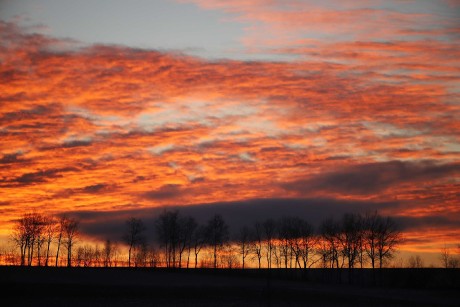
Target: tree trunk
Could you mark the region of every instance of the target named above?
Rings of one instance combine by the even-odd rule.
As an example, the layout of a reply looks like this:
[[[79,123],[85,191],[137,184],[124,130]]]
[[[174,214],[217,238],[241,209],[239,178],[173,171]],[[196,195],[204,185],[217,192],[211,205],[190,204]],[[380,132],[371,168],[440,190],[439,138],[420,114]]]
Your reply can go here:
[[[130,267],[131,259],[132,246],[131,244],[129,249],[128,256],[128,267]]]
[[[216,270],[217,266],[217,246],[215,243],[214,248],[214,267]]]
[[[188,270],[189,267],[190,257],[190,252],[191,254],[190,246],[188,249],[187,262],[186,266]]]
[[[28,265],[31,266],[32,264],[33,258],[33,254],[35,242],[33,240],[31,243],[31,247],[29,249],[29,261]]]
[[[45,266],[47,267],[48,265],[49,255],[51,240],[48,240],[47,245],[47,249],[45,261]]]
[[[71,246],[68,247],[67,262],[67,267],[71,267],[72,263],[71,265]]]
[[[37,246],[37,256],[38,266],[41,266],[41,245],[40,241],[38,241]]]
[[[24,266],[25,264],[25,248],[24,244],[21,243],[20,248],[21,258],[20,262],[21,260],[21,266]]]
[[[57,251],[56,256],[55,266],[57,267],[58,265],[59,254],[61,241],[62,237],[62,235],[61,233],[58,239]]]

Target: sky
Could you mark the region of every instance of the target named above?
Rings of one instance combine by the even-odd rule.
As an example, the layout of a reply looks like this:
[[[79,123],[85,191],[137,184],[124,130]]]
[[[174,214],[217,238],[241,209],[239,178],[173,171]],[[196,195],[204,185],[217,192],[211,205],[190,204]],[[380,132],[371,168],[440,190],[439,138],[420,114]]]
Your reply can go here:
[[[379,212],[395,219],[405,229],[404,251],[436,253],[444,246],[455,247],[460,239],[460,0],[419,1],[403,0],[337,1],[223,0],[134,1],[0,0],[0,238],[6,239],[15,220],[25,212],[37,211],[49,214],[71,214],[81,217],[86,235],[101,239],[131,216],[150,218],[163,207],[178,207],[203,219],[215,213],[223,213],[234,226],[270,217],[301,216],[314,223],[330,216],[338,217],[345,212]]]

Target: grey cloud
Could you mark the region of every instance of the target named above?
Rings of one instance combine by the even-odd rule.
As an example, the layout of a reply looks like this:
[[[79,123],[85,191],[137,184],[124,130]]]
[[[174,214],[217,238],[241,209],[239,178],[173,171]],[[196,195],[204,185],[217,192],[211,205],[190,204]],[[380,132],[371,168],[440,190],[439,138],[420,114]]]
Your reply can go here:
[[[4,154],[2,158],[0,158],[0,164],[10,164],[15,163],[22,162],[26,161],[24,159],[20,159],[17,157],[19,157],[23,154],[19,153],[13,153],[11,154]]]
[[[167,184],[169,185],[164,185],[158,189],[156,190],[145,192],[143,195],[145,198],[154,200],[163,199],[170,199],[175,198],[182,194],[181,191],[182,193],[181,185],[173,184]]]
[[[99,183],[101,184],[90,185],[83,188],[82,189],[83,192],[88,193],[97,193],[107,188],[108,186],[107,184]]]
[[[23,110],[6,113],[0,118],[0,123],[5,122],[9,122],[24,119],[28,119],[33,118],[39,116],[44,116],[56,113],[56,111],[61,110],[62,107],[58,104],[50,104],[45,106],[43,105],[39,105],[29,109],[23,109]]]
[[[27,185],[37,183],[45,182],[49,179],[55,178],[59,178],[63,176],[62,173],[69,172],[80,171],[76,168],[72,167],[65,168],[51,169],[44,170],[40,170],[36,172],[26,173],[18,177],[13,179],[5,182],[22,185]]]
[[[289,199],[271,198],[267,199],[254,199],[242,201],[226,202],[180,206],[148,208],[140,208],[135,204],[125,204],[113,211],[105,212],[83,211],[70,213],[82,221],[82,230],[85,234],[102,239],[110,239],[119,242],[125,230],[125,221],[133,216],[142,219],[147,227],[147,236],[152,239],[154,235],[154,225],[156,217],[165,210],[179,210],[180,214],[194,217],[200,224],[204,224],[215,214],[221,214],[230,227],[231,232],[236,233],[243,225],[252,226],[257,221],[262,221],[268,218],[277,219],[286,216],[295,216],[307,220],[317,228],[320,222],[329,217],[339,218],[345,213],[362,213],[394,209],[404,205],[399,202],[383,202],[361,201],[329,199]],[[427,227],[443,229],[457,226],[460,222],[460,217],[436,215],[421,217],[408,217],[392,216],[401,230],[422,230]]]
[[[403,229],[408,230],[418,230],[424,227],[433,227],[438,229],[447,228],[457,227],[460,223],[460,216],[452,215],[432,215],[428,216],[413,217],[409,216],[398,216],[393,218]]]
[[[67,148],[78,147],[85,146],[89,146],[92,144],[92,140],[88,139],[85,139],[81,140],[77,140],[67,141],[63,143],[62,147]]]
[[[65,189],[58,192],[53,195],[54,198],[67,198],[71,196],[71,195],[80,194],[97,194],[103,193],[109,191],[111,191],[116,188],[116,185],[112,185],[105,183],[97,183],[99,184],[90,185],[82,187],[76,188]]]
[[[395,208],[399,206],[399,202],[388,202],[384,203],[327,199],[285,199],[271,198],[269,199],[254,199],[242,201],[201,204],[182,206],[160,207],[145,209],[138,209],[136,205],[129,204],[123,206],[126,210],[117,210],[106,212],[80,211],[71,213],[82,220],[83,231],[88,234],[102,239],[109,238],[116,240],[120,240],[124,230],[126,220],[131,217],[141,218],[150,230],[149,236],[153,237],[153,227],[156,217],[165,210],[171,210],[178,209],[181,214],[194,217],[199,223],[204,224],[215,214],[221,214],[229,225],[232,231],[236,232],[240,227],[246,225],[251,226],[257,221],[261,221],[271,217],[275,219],[285,216],[296,216],[306,219],[316,226],[324,219],[331,216],[337,218],[347,212],[365,212]]]
[[[460,164],[437,164],[432,161],[409,162],[403,161],[390,161],[388,162],[361,164],[351,166],[332,172],[317,175],[307,179],[286,183],[281,186],[287,190],[296,191],[300,193],[319,191],[329,191],[343,193],[349,193],[359,195],[365,195],[378,192],[392,186],[408,182],[420,182],[420,181],[437,179],[460,173]]]

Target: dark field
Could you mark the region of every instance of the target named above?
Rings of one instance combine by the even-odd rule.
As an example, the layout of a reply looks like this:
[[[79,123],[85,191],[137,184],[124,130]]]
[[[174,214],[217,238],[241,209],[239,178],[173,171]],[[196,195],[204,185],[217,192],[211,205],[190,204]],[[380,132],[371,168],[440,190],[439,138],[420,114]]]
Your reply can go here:
[[[460,270],[432,269],[383,269],[375,276],[370,269],[355,270],[352,276],[347,270],[312,269],[307,272],[299,270],[234,270],[224,269],[220,270],[204,269],[177,270],[142,268],[80,268],[0,267],[1,299],[1,306],[171,306],[460,306]]]

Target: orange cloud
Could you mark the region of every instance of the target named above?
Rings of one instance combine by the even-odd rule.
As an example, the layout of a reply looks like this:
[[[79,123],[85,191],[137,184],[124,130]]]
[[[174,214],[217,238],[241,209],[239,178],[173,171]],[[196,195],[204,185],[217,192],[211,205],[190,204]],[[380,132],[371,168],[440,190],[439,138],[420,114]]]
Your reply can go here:
[[[119,208],[149,208],[167,205],[186,205],[265,198],[333,198],[337,200],[382,202],[395,201],[401,204],[388,210],[393,216],[406,216],[417,211],[421,216],[440,215],[457,215],[459,139],[458,129],[459,105],[455,100],[453,80],[457,71],[457,51],[448,43],[438,45],[430,42],[384,44],[371,42],[333,44],[333,49],[317,49],[320,58],[335,57],[343,61],[334,63],[306,59],[286,62],[260,61],[212,61],[179,54],[114,46],[69,47],[66,42],[35,34],[28,34],[12,24],[2,23],[0,29],[2,43],[0,75],[0,191],[1,233],[5,234],[18,214],[35,209],[52,213],[89,210],[110,212]],[[349,178],[369,178],[358,188]],[[376,187],[363,191],[374,178]],[[405,62],[394,58],[401,53]],[[361,52],[351,52],[358,44]]]

